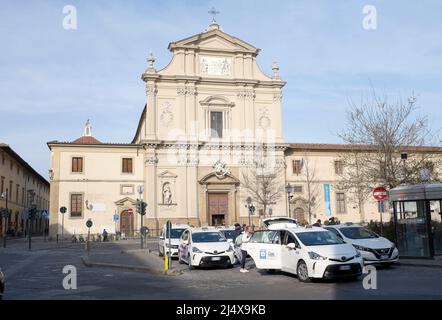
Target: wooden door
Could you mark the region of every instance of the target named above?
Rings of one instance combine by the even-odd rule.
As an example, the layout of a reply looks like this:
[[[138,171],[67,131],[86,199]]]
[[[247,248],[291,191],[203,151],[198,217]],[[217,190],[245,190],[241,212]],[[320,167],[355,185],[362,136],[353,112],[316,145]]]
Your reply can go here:
[[[223,225],[227,222],[228,212],[228,193],[209,193],[208,198],[209,220],[212,225]]]
[[[121,213],[120,222],[120,232],[125,234],[127,236],[132,237],[134,233],[134,219],[133,214],[129,214],[127,210],[126,210]]]

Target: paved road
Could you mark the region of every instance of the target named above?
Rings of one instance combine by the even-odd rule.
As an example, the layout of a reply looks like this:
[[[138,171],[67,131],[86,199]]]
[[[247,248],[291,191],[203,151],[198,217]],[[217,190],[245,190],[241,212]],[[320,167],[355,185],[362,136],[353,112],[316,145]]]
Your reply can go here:
[[[326,282],[322,281],[306,284],[300,283],[295,276],[281,273],[271,274],[254,269],[252,262],[248,263],[252,271],[247,274],[240,273],[238,267],[231,269],[199,270],[186,270],[182,275],[166,276],[140,272],[128,272],[116,269],[83,266],[80,258],[83,252],[81,246],[74,246],[67,248],[54,248],[37,250],[29,253],[25,250],[0,250],[0,261],[7,278],[6,299],[316,299],[442,299],[442,269],[405,266],[397,266],[391,269],[378,270],[378,290],[363,290],[362,281],[340,282]],[[62,283],[64,276],[62,270],[65,265],[73,265],[77,268],[78,280],[78,290],[63,290]],[[93,249],[106,253],[106,243]]]

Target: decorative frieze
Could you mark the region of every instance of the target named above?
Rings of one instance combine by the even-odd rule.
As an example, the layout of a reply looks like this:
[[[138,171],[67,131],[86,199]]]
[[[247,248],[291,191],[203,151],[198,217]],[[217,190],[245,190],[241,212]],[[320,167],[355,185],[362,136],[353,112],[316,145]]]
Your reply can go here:
[[[247,100],[251,100],[255,99],[256,95],[253,89],[244,89],[237,93],[237,97],[240,98],[246,99]]]
[[[150,156],[152,157],[147,157],[145,161],[145,164],[148,165],[154,165],[158,164],[158,158],[155,156]]]
[[[193,96],[197,95],[197,91],[195,87],[180,87],[182,88],[177,88],[177,94],[183,96]]]

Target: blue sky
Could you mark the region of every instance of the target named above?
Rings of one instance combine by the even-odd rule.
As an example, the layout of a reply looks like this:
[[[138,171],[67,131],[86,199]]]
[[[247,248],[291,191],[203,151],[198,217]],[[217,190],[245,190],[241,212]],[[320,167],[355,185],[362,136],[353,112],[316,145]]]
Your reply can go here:
[[[11,1],[1,0],[0,6],[0,142],[6,142],[45,177],[50,164],[50,154],[45,142],[52,140],[70,141],[82,135],[84,121],[92,119],[94,137],[107,142],[130,142],[135,132],[138,120],[145,102],[144,84],[139,77],[147,66],[146,58],[148,50],[152,50],[156,59],[156,68],[160,69],[169,62],[171,55],[167,48],[168,43],[203,31],[212,19],[207,12],[214,5],[221,13],[217,19],[224,31],[262,49],[257,61],[263,70],[270,75],[272,61],[278,60],[282,78],[288,82],[284,90],[283,109],[283,121],[286,142],[316,142],[331,143],[340,142],[336,133],[345,126],[345,111],[348,107],[348,98],[357,100],[373,87],[380,92],[396,97],[406,97],[414,91],[420,107],[419,112],[428,116],[432,129],[441,129],[442,109],[442,2],[437,0],[405,1],[400,0],[368,1],[350,0],[262,1],[256,0],[166,1]],[[367,31],[362,28],[362,8],[369,3],[377,8],[377,29]],[[64,30],[62,8],[69,3],[77,8],[78,30]]]

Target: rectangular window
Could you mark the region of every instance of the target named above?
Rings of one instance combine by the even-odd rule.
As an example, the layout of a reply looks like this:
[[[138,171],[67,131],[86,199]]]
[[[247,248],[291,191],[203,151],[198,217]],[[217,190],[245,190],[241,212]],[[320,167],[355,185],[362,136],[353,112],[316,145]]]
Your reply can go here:
[[[71,205],[70,216],[73,217],[80,217],[82,216],[83,204],[83,195],[81,194],[71,194]]]
[[[4,187],[5,177],[1,177],[0,188],[0,193],[3,193],[4,191]]]
[[[81,157],[73,157],[72,160],[72,172],[75,173],[82,173],[83,171],[83,158]]]
[[[335,174],[340,175],[343,173],[343,162],[339,160],[338,160],[334,162],[334,166]]]
[[[294,193],[303,193],[303,186],[297,185],[295,185],[293,189]]]
[[[222,138],[223,132],[223,113],[221,112],[210,112],[210,117],[211,133],[211,137],[216,138]]]
[[[123,158],[122,161],[122,172],[125,173],[133,173],[133,159],[131,158]]]
[[[11,181],[10,180],[9,185],[8,194],[9,192],[8,197],[10,199],[12,199],[13,189],[12,191],[13,185],[13,181]]]
[[[22,191],[22,205],[25,205],[25,189],[23,186]]]
[[[299,174],[301,173],[301,169],[302,165],[301,160],[293,160],[293,173],[295,174]]]
[[[345,214],[346,212],[345,198],[345,194],[343,193],[336,193],[336,210],[338,214]]]
[[[19,189],[20,187],[17,183],[16,188],[16,196],[15,194],[16,198],[16,202],[18,205],[19,199]]]

